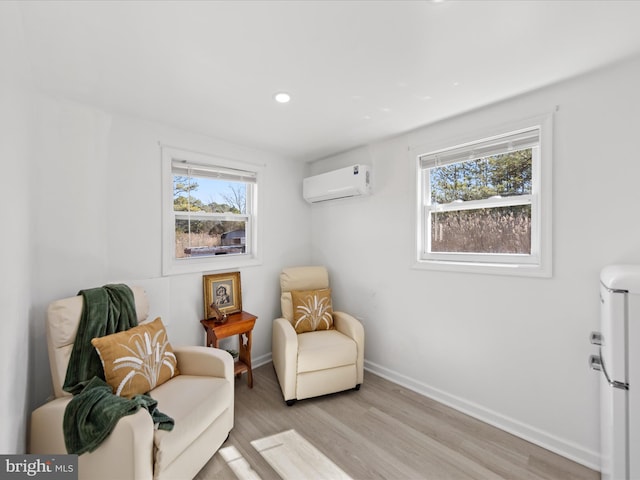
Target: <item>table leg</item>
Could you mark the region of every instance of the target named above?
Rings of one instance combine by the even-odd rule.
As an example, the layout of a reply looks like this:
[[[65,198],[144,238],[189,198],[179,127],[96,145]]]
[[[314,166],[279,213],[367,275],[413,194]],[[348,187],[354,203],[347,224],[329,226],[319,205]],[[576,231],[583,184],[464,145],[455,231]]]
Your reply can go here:
[[[208,346],[215,348],[219,348],[219,341],[215,334],[212,330],[208,330],[207,337],[207,342]]]
[[[243,362],[247,367],[247,379],[249,388],[253,388],[253,382],[251,361],[252,331],[248,331],[239,335],[239,360]]]

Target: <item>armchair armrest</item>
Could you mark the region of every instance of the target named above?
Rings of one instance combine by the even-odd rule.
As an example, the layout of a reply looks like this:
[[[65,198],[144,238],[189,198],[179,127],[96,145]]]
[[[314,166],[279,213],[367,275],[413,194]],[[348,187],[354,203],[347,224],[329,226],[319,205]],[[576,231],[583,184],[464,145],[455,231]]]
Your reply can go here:
[[[364,330],[362,324],[353,316],[344,312],[333,311],[334,325],[337,330],[353,339],[359,345],[363,344],[364,336]]]
[[[285,401],[288,400],[296,399],[296,385],[297,365],[298,343],[297,333],[289,321],[283,318],[278,318],[273,321],[272,342],[272,360],[283,394]]]
[[[358,351],[357,354],[356,366],[358,374],[358,384],[363,383],[364,365],[364,329],[360,321],[345,312],[338,312],[334,311],[333,314],[335,328],[340,332],[350,337],[356,342]]]
[[[233,359],[229,353],[224,350],[220,349],[201,346],[180,346],[173,349],[177,359],[178,369],[182,374],[200,376],[211,376],[224,378],[233,383],[234,375],[233,376],[234,366]]]
[[[102,479],[106,480],[116,478],[153,479],[153,437],[154,427],[152,418],[146,410],[142,409],[135,413],[121,418],[110,435],[95,451],[78,456],[78,466],[80,478]],[[30,454],[67,454],[63,431],[63,419],[66,406],[73,397],[65,396],[51,401],[35,410],[31,417]]]
[[[63,397],[57,398],[45,404],[33,411],[31,418],[31,422],[30,445],[29,452],[33,454],[67,454],[64,438],[63,429],[63,420],[65,408],[72,398],[69,394]]]

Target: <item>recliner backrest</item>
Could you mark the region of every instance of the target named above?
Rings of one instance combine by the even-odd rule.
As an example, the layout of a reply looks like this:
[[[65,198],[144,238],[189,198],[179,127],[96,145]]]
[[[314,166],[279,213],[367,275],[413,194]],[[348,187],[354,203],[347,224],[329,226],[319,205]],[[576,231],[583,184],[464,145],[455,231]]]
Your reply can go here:
[[[329,281],[328,272],[326,268],[322,266],[305,266],[301,267],[292,267],[283,269],[280,275],[282,316],[290,322],[293,320],[293,309],[291,291],[308,290],[313,290],[329,288]]]
[[[46,330],[50,365],[55,397],[59,397],[71,394],[62,390],[70,357],[82,312],[84,300],[81,294],[52,302],[49,306],[47,312]],[[138,322],[142,323],[147,319],[149,312],[149,304],[147,296],[143,287],[130,287],[134,294]]]

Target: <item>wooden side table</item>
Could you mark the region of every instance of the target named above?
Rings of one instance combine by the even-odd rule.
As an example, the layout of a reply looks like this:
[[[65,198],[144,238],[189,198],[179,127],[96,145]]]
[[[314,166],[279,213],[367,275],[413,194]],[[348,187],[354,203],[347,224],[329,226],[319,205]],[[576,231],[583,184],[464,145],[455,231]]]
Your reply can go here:
[[[239,354],[238,359],[235,363],[234,368],[234,374],[238,376],[247,371],[247,380],[249,388],[253,388],[253,382],[251,360],[252,330],[255,324],[257,317],[247,312],[242,311],[238,313],[229,314],[227,322],[220,324],[216,324],[214,320],[204,319],[200,321],[206,332],[206,346],[211,347],[218,348],[219,340],[234,335],[238,334]]]

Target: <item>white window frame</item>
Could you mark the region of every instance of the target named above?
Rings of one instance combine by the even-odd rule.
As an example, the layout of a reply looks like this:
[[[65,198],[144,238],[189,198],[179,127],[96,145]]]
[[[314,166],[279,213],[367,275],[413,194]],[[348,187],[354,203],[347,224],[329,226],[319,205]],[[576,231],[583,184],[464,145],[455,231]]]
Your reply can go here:
[[[531,119],[485,130],[470,137],[452,142],[439,142],[410,149],[416,177],[416,237],[414,267],[420,269],[528,276],[552,277],[551,210],[552,122],[552,113]],[[531,204],[531,254],[485,254],[430,251],[431,233],[430,213]],[[431,198],[429,168],[458,162],[470,156],[483,157],[505,152],[512,148],[516,150],[532,147],[532,184],[531,193],[526,195],[451,203],[443,205],[431,205]],[[538,137],[536,144],[531,146],[530,132],[535,132]],[[510,148],[502,148],[506,141]]]
[[[260,248],[261,229],[258,220],[258,194],[260,190],[262,166],[242,161],[229,159],[183,149],[161,145],[162,171],[162,270],[163,276],[190,273],[233,269],[245,266],[257,265],[261,263]],[[197,173],[197,169],[208,170],[227,171],[231,177],[236,178],[245,175],[250,179],[252,187],[247,188],[246,203],[246,214],[241,215],[197,212],[174,212],[174,200],[173,177],[175,169],[186,168],[185,165],[190,165]],[[241,218],[246,220],[245,240],[245,253],[240,254],[175,258],[175,220],[186,215],[195,220],[215,218],[222,220],[235,220]]]

